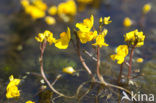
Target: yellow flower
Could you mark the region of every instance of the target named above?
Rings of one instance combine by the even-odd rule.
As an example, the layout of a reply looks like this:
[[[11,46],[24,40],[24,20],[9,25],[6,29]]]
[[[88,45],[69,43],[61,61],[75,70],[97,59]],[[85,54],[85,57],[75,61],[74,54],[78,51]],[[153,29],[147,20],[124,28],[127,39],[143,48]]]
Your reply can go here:
[[[151,9],[151,4],[148,3],[144,5],[142,9],[143,14],[147,14]]]
[[[37,19],[42,18],[45,16],[45,11],[44,11],[40,9],[35,6],[31,5],[29,5],[25,7],[25,12],[30,15],[33,19]]]
[[[81,43],[83,43],[83,44],[88,42],[91,41],[97,37],[97,31],[91,32],[84,32],[78,31],[77,33]]]
[[[64,68],[63,68],[62,72],[63,70],[63,72],[68,74],[72,74],[76,72],[73,68],[74,67],[69,66]]]
[[[110,20],[110,16],[108,17],[104,17],[104,25],[107,25],[111,23],[113,21],[108,21]]]
[[[52,6],[48,9],[48,13],[51,15],[56,15],[57,13],[57,7],[56,6]]]
[[[93,0],[77,0],[78,3],[88,4],[93,2]]]
[[[47,30],[43,33],[39,33],[37,38],[36,36],[35,39],[39,42],[43,42],[46,38],[47,42],[49,42],[50,46],[51,44],[56,42],[55,38],[53,37],[53,33],[51,33],[51,32]]]
[[[17,86],[19,85],[20,81],[20,79],[14,79],[14,78],[12,74],[9,78],[10,80],[9,84],[7,85],[6,92],[7,90],[6,95],[7,98],[12,98],[20,96],[20,93]]]
[[[142,63],[144,61],[143,58],[139,58],[136,60],[138,63]]]
[[[118,65],[119,64],[122,64],[123,63],[125,58],[128,54],[128,46],[126,45],[119,45],[117,48],[117,54],[114,54],[110,56],[112,60],[117,60]]]
[[[58,7],[58,14],[61,18],[62,15],[68,15],[75,16],[76,12],[77,12],[77,8],[75,3],[74,0],[67,0],[67,1],[59,4]]]
[[[60,35],[60,39],[56,40],[55,46],[60,49],[67,49],[68,46],[70,41],[71,36],[70,32],[70,28],[67,28],[67,32],[62,32]]]
[[[54,25],[56,22],[55,18],[50,16],[46,16],[45,18],[45,22],[49,25]]]
[[[76,23],[76,27],[79,28],[80,31],[83,32],[88,32],[92,29],[94,22],[94,16],[92,14],[89,20],[89,18],[84,19],[83,22],[84,23]]]
[[[132,22],[130,18],[128,17],[126,17],[123,22],[123,25],[126,27],[130,27],[132,24]]]
[[[144,32],[138,32],[137,28],[136,30],[129,32],[124,35],[125,39],[125,41],[131,44],[132,45],[136,45],[134,46],[139,47],[143,45],[144,45],[145,34],[144,36],[143,33]]]
[[[96,39],[96,43],[92,44],[93,45],[97,45],[101,48],[103,46],[107,46],[109,45],[105,43],[105,39],[104,38],[107,34],[108,30],[106,29],[104,29],[102,33],[103,34],[99,34]]]
[[[30,101],[24,102],[27,103],[36,103],[34,102],[33,102],[29,100]]]
[[[33,0],[33,4],[38,8],[44,11],[47,9],[47,5],[41,0]]]
[[[24,8],[25,7],[29,5],[29,0],[21,0],[21,4]]]

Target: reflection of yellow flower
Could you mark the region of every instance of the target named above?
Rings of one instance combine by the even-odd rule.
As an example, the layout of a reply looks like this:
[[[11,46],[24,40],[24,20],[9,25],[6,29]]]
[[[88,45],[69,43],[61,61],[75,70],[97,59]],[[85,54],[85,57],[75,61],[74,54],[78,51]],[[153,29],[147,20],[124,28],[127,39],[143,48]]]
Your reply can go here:
[[[59,4],[58,7],[58,15],[60,16],[65,15],[69,15],[74,16],[75,15],[77,10],[76,9],[76,5],[74,1],[75,0],[67,0],[67,1]]]
[[[148,3],[144,5],[142,9],[143,14],[147,14],[151,9],[151,4]]]
[[[60,39],[57,39],[55,45],[57,48],[62,49],[67,49],[68,46],[70,41],[71,36],[70,32],[70,28],[67,28],[67,32],[62,32],[60,35]]]
[[[79,38],[81,42],[82,43],[86,43],[90,41],[91,41],[96,38],[97,34],[97,31],[91,32],[84,32],[78,31],[77,33]]]
[[[128,17],[126,17],[123,22],[123,25],[126,27],[130,27],[132,24],[132,22],[130,18]]]
[[[74,74],[72,73],[77,72],[73,69],[74,68],[70,66],[68,67],[63,68],[63,70],[61,70],[65,73],[70,74]]]
[[[20,93],[17,86],[19,85],[20,81],[20,79],[14,79],[13,75],[12,74],[9,78],[10,80],[9,84],[7,85],[6,92],[7,90],[6,97],[8,98],[12,98],[20,96]]]
[[[56,23],[56,22],[55,18],[50,16],[46,16],[45,18],[45,22],[49,25],[52,25]]]
[[[126,45],[119,45],[117,48],[117,54],[114,54],[110,56],[112,60],[117,60],[118,62],[116,63],[121,64],[123,63],[125,58],[128,54],[128,46]]]
[[[104,46],[108,46],[109,45],[105,43],[105,39],[104,38],[107,34],[108,30],[107,32],[107,29],[103,29],[105,30],[101,33],[103,34],[99,34],[96,39],[96,43],[92,44],[93,45],[98,45],[100,47]]]
[[[139,58],[136,60],[138,63],[142,63],[144,61],[143,58]]]
[[[48,9],[48,13],[51,15],[56,15],[57,13],[57,7],[55,6],[53,6]]]
[[[131,44],[132,45],[136,45],[136,47],[140,47],[140,46],[144,45],[145,34],[144,36],[143,33],[144,32],[138,32],[137,28],[136,30],[126,33],[124,37],[125,37],[125,41]]]
[[[104,25],[107,25],[111,23],[113,21],[108,21],[110,20],[110,16],[108,17],[104,17]]]
[[[30,101],[25,102],[28,103],[36,103],[34,102],[33,102],[29,100]]]
[[[56,42],[55,38],[53,37],[53,33],[51,33],[51,32],[47,30],[43,33],[39,33],[37,38],[36,36],[35,39],[39,42],[44,42],[42,41],[46,39],[47,41],[47,43],[48,41],[51,46],[51,44]]]

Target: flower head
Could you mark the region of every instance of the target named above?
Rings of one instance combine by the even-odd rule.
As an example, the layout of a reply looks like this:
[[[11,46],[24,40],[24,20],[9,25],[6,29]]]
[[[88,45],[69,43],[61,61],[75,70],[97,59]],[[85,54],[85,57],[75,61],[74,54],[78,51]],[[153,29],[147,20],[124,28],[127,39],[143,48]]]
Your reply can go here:
[[[107,25],[111,23],[113,21],[108,21],[110,20],[110,16],[106,17],[105,16],[103,21],[105,26],[106,25]]]
[[[128,17],[126,17],[123,22],[123,25],[126,27],[130,27],[132,24],[132,22],[130,18]]]
[[[51,44],[56,42],[55,38],[53,37],[53,33],[51,33],[51,32],[47,30],[43,33],[39,33],[37,38],[36,36],[35,39],[39,42],[44,42],[42,41],[47,40],[47,43],[48,41],[51,46]]]
[[[103,46],[107,46],[109,45],[105,43],[105,39],[104,38],[107,34],[108,30],[106,29],[104,29],[101,35],[100,33],[96,38],[96,43],[92,44],[93,45],[97,45],[101,48]]]
[[[119,45],[117,48],[117,54],[114,54],[110,56],[112,60],[117,60],[118,62],[116,63],[121,64],[123,63],[125,58],[128,54],[128,46],[126,45]]]
[[[17,86],[19,85],[20,81],[20,79],[14,79],[13,75],[12,74],[9,78],[10,80],[9,84],[7,85],[6,92],[7,90],[6,97],[8,98],[12,98],[20,96],[20,93]]]
[[[57,13],[57,7],[55,6],[53,6],[48,9],[48,13],[51,15],[56,15]]]
[[[135,60],[139,63],[142,63],[144,61],[143,58],[137,58],[137,60]]]
[[[34,102],[33,102],[29,100],[30,101],[24,102],[27,103],[36,103]]]
[[[139,47],[143,45],[144,45],[145,34],[144,36],[143,33],[144,32],[138,32],[137,28],[136,30],[129,32],[124,35],[125,39],[125,41],[131,44],[132,45],[136,45],[134,46]]]
[[[69,66],[64,68],[63,68],[62,72],[63,70],[63,72],[68,74],[72,74],[76,72],[73,68],[74,67]]]
[[[142,9],[143,14],[147,14],[151,9],[151,4],[148,3],[144,5]]]
[[[67,49],[68,46],[70,41],[71,36],[70,32],[70,28],[67,28],[67,32],[62,32],[60,35],[60,39],[57,39],[55,45],[57,48],[62,49]]]
[[[46,23],[49,25],[54,25],[56,22],[55,18],[50,16],[46,16],[45,19]]]
[[[84,22],[82,23],[76,23],[76,27],[82,32],[88,32],[92,29],[94,22],[94,18],[92,14],[90,18],[87,18],[82,21]]]

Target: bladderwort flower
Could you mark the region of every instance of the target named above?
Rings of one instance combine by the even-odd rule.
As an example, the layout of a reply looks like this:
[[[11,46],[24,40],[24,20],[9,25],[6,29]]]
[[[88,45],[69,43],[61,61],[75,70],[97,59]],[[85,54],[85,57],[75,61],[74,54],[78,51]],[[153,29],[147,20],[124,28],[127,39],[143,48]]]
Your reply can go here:
[[[117,60],[118,65],[119,64],[122,64],[124,62],[125,58],[128,54],[128,46],[126,45],[119,45],[117,48],[117,53],[110,56],[113,61],[116,60]]]
[[[56,22],[55,18],[51,16],[46,16],[45,18],[45,22],[49,25],[54,25]]]
[[[128,17],[126,17],[123,22],[123,26],[126,27],[130,27],[132,24],[132,20]]]
[[[99,34],[96,38],[96,43],[95,43],[91,45],[96,45],[100,47],[101,48],[103,46],[107,46],[109,45],[105,43],[105,36],[107,35],[108,31],[107,29],[104,29],[101,34]]]
[[[113,21],[110,21],[110,16],[106,17],[105,16],[103,22],[105,26],[106,25],[107,25],[111,23]]]
[[[135,44],[136,47],[140,47],[144,45],[144,42],[145,36],[142,31],[140,32],[138,32],[137,28],[136,30],[129,32],[124,35],[125,41],[126,42],[129,44],[134,46]]]
[[[143,14],[147,14],[151,9],[151,5],[152,4],[148,3],[144,5],[142,9]]]
[[[64,73],[71,74],[71,75],[76,72],[74,68],[72,66],[68,66],[68,67],[63,68],[63,70],[62,70]]]
[[[10,81],[8,85],[7,84],[6,92],[7,90],[6,95],[7,98],[13,98],[21,96],[20,95],[20,91],[19,91],[17,86],[18,86],[21,80],[19,79],[14,79],[13,75],[12,75],[9,77]]]
[[[53,33],[47,30],[43,33],[39,33],[37,37],[34,38],[39,42],[43,42],[46,38],[47,42],[49,42],[50,46],[51,44],[56,42],[56,40],[53,36]]]
[[[63,2],[59,4],[57,8],[57,12],[60,18],[61,18],[66,21],[68,21],[69,17],[67,16],[75,16],[77,12],[77,8],[76,4],[74,0],[68,0],[65,2]]]
[[[21,0],[21,3],[24,8],[26,13],[30,15],[34,20],[41,18],[42,18],[46,15],[45,12],[47,8],[47,5],[41,0],[35,0],[32,2],[31,2],[28,0]]]
[[[86,43],[90,41],[91,41],[97,37],[97,31],[95,30],[96,31],[91,31],[92,28],[94,23],[94,18],[92,14],[90,18],[87,18],[82,21],[84,22],[82,23],[76,23],[76,27],[80,30],[78,31],[77,32],[77,33],[81,43]]]
[[[51,15],[52,15],[52,16],[57,14],[57,7],[56,6],[52,6],[48,9],[48,13]]]
[[[57,39],[55,43],[55,46],[60,49],[67,49],[71,38],[70,28],[68,26],[67,31],[68,32],[62,32],[60,35],[60,39]]]
[[[33,102],[29,100],[30,101],[24,102],[27,103],[36,103],[34,102]]]

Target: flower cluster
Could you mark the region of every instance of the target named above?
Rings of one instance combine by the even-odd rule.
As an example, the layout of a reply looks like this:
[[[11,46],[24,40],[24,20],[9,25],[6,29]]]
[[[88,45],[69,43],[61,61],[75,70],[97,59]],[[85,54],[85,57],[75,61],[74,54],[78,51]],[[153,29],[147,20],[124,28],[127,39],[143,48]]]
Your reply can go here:
[[[55,39],[53,36],[53,33],[47,30],[43,33],[39,33],[37,37],[34,38],[37,40],[37,41],[42,43],[45,39],[50,45],[54,43],[57,48],[62,49],[66,49],[68,47],[70,40],[71,36],[70,32],[70,28],[67,28],[67,32],[63,32],[60,34],[60,38],[59,39]]]
[[[99,32],[99,35],[97,31],[97,30],[92,31],[92,30],[94,23],[94,17],[92,14],[90,18],[87,18],[82,21],[84,22],[82,23],[77,23],[76,26],[79,30],[78,29],[77,34],[81,42],[82,44],[83,42],[83,44],[93,40],[96,39],[96,43],[92,44],[94,45],[98,45],[100,47],[104,46],[108,46],[109,45],[105,43],[105,39],[104,38],[106,35],[108,31],[109,30],[105,29],[101,32]],[[102,25],[106,25],[112,22],[108,20],[111,18],[109,17],[105,17],[103,20],[102,18],[103,24],[99,24]]]
[[[41,0],[33,0],[33,2],[31,2],[28,0],[21,0],[21,3],[24,8],[26,13],[30,15],[33,19],[37,19],[45,17],[46,13],[45,15],[46,8],[47,10],[47,5]]]
[[[18,86],[21,80],[19,79],[14,79],[13,75],[12,74],[9,78],[10,80],[9,84],[7,85],[6,92],[7,90],[6,97],[8,98],[12,98],[20,96],[20,93],[17,86]]]
[[[125,39],[125,43],[126,42],[130,45],[131,45],[138,47],[142,47],[140,46],[144,45],[145,34],[144,36],[143,32],[139,32],[136,28],[136,30],[129,32],[124,35]]]
[[[122,64],[123,63],[125,58],[128,54],[128,46],[126,45],[119,45],[117,48],[117,53],[110,56],[112,60],[117,60],[118,65],[119,64]]]

